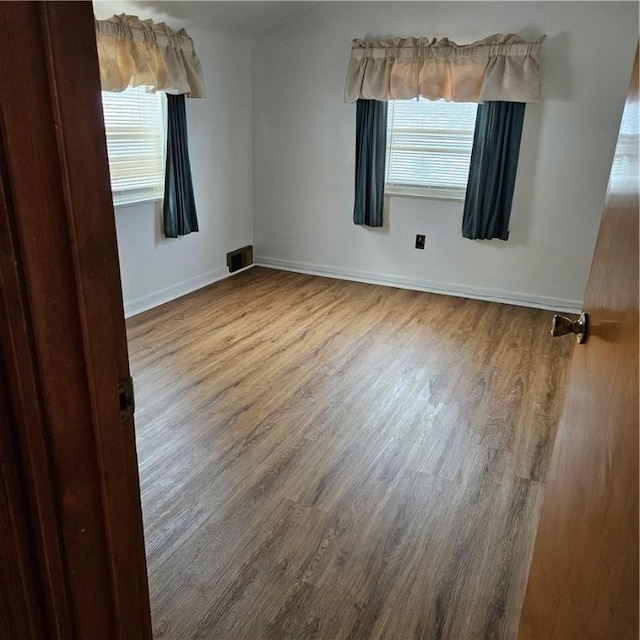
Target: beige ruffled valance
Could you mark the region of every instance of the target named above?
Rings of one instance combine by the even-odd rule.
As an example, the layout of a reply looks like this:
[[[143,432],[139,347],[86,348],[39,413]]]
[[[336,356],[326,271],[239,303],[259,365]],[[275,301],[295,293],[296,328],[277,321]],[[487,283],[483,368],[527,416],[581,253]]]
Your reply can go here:
[[[461,102],[503,101],[520,102],[540,102],[540,81],[539,48],[546,36],[527,42],[515,34],[497,34],[471,44],[459,45],[446,38],[434,39],[409,37],[375,41],[353,40],[346,84],[346,101],[353,102],[358,99],[395,100],[422,97],[432,100],[443,98],[448,101]]]
[[[164,23],[155,24],[152,20],[141,20],[137,17],[123,14],[106,20],[96,20],[96,33],[102,90],[107,91],[121,92],[129,86],[150,86],[155,90],[173,94],[185,94],[193,99],[205,97],[204,81],[200,62],[195,52],[193,42],[184,29],[175,32]]]

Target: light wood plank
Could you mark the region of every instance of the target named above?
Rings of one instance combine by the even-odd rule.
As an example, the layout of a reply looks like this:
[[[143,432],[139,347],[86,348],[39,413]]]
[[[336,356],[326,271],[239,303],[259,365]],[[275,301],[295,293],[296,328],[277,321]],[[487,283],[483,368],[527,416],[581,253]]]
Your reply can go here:
[[[526,640],[637,640],[639,636],[639,503],[638,496],[639,459],[638,424],[639,322],[638,303],[640,132],[639,60],[637,51],[624,111],[584,303],[588,319],[587,341],[577,347],[571,363],[567,395],[549,471],[548,486],[538,530],[518,638]]]
[[[129,320],[131,364],[137,389],[137,434],[155,638],[452,638],[511,638],[515,636],[549,454],[563,392],[571,341],[551,345],[549,312],[256,268]]]

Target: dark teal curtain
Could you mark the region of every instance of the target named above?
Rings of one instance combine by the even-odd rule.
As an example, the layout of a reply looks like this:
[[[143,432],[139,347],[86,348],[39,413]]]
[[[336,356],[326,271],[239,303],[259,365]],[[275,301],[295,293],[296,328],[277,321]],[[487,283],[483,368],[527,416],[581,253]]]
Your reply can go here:
[[[358,100],[356,108],[356,161],[354,223],[358,225],[366,225],[372,227],[379,227],[383,225],[383,216],[387,115],[387,102],[372,100]]]
[[[163,212],[164,232],[166,237],[174,238],[198,231],[198,227],[189,158],[185,100],[185,95],[167,95],[167,141]]]
[[[509,225],[525,108],[525,103],[504,102],[494,101],[480,104],[478,108],[463,218],[462,230],[464,238],[475,239],[487,239],[498,238],[507,241],[509,234]]]

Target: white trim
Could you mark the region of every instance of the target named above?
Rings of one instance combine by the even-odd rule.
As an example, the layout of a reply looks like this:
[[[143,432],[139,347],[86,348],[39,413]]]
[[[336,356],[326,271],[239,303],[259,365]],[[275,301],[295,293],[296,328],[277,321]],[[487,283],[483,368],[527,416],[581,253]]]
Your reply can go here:
[[[427,199],[437,199],[459,201],[464,201],[466,196],[466,188],[462,188],[458,189],[454,188],[447,189],[441,188],[419,187],[412,187],[389,184],[385,184],[384,190],[384,194],[391,197],[403,197]]]
[[[145,196],[144,199],[139,200],[135,200],[128,202],[121,202],[117,203],[112,200],[114,208],[114,209],[118,210],[126,208],[133,207],[145,203],[155,203],[163,201],[163,195],[156,196]],[[113,191],[112,193],[112,198],[113,200]]]
[[[216,269],[192,278],[188,279],[165,288],[124,303],[125,319],[161,305],[216,282],[251,268],[256,265],[251,263],[248,267],[229,273],[227,267],[220,267]]]
[[[359,271],[328,266],[273,258],[266,256],[258,256],[254,258],[256,266],[347,280],[426,292],[488,301],[569,313],[579,313],[583,302],[576,300],[567,300],[521,293],[439,282],[433,282],[370,272]]]

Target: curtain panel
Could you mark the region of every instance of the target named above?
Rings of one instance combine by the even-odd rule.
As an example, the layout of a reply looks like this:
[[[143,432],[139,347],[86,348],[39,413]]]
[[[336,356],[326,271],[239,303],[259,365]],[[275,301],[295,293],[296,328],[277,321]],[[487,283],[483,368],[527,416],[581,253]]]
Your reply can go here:
[[[387,102],[371,100],[358,100],[356,108],[356,157],[354,219],[354,224],[375,227],[383,227],[384,192],[386,148],[387,116],[388,107]]]
[[[131,86],[149,86],[156,90],[176,95],[185,94],[193,99],[205,97],[204,81],[200,62],[196,54],[193,42],[184,29],[175,32],[164,23],[157,24],[150,20],[141,20],[137,17],[123,14],[104,20],[95,20],[96,35],[102,90],[120,92]]]
[[[459,45],[447,38],[435,39],[410,37],[367,41],[359,39],[353,40],[346,82],[345,98],[348,103],[359,99],[400,100],[422,97],[432,100],[443,99],[458,102],[507,101],[512,102],[540,102],[540,76],[539,49],[546,36],[528,42],[513,34],[497,34],[471,44]]]
[[[514,191],[524,117],[526,104],[495,101],[481,104],[478,108],[468,182],[464,207],[462,230],[463,237],[476,240],[496,238],[507,241],[509,236],[509,224]]]
[[[175,238],[199,231],[198,225],[188,149],[188,138],[185,99],[185,95],[173,95],[167,94],[167,143],[163,211],[163,224],[165,237]]]

